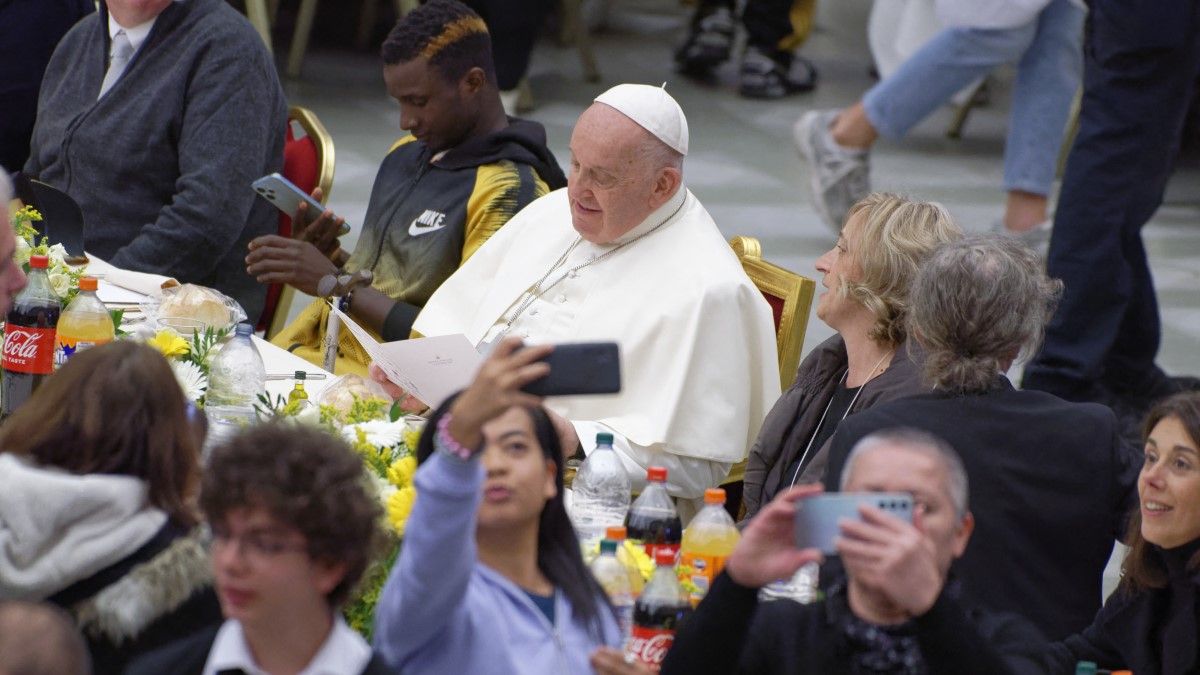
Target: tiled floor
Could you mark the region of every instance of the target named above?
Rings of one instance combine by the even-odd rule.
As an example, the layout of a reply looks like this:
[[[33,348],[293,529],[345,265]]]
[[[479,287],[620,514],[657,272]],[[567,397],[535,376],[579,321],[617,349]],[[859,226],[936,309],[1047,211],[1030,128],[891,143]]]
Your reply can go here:
[[[808,171],[797,158],[790,140],[791,124],[804,109],[842,106],[854,101],[872,84],[864,27],[869,1],[822,2],[817,29],[803,51],[820,69],[821,79],[816,92],[775,102],[750,101],[735,94],[736,68],[730,63],[721,72],[722,86],[705,87],[678,76],[671,70],[670,51],[681,34],[687,11],[668,0],[614,0],[606,29],[593,37],[603,79],[601,83],[584,83],[575,50],[541,42],[529,74],[537,106],[528,116],[546,125],[552,149],[564,164],[572,123],[594,96],[613,84],[627,82],[666,83],[689,117],[692,150],[685,165],[686,182],[707,207],[726,236],[749,234],[761,239],[767,258],[789,269],[813,276],[815,259],[832,245],[834,237],[809,205],[804,188]],[[935,113],[901,143],[880,142],[872,156],[873,186],[944,202],[967,229],[983,230],[1001,215],[1001,163],[1010,73],[1001,72],[991,105],[973,112],[961,141],[945,138],[951,115],[949,108]],[[337,169],[330,206],[356,224],[361,223],[375,170],[393,140],[399,136],[397,104],[384,94],[379,63],[374,55],[316,51],[306,61],[302,81],[286,83],[291,101],[312,108],[332,133],[337,147]],[[1168,202],[1145,231],[1159,288],[1165,330],[1161,362],[1169,371],[1200,373],[1200,171],[1179,171],[1168,195]],[[806,340],[806,350],[832,333],[813,316]]]
[[[870,3],[865,0],[822,2],[817,29],[803,51],[820,69],[821,80],[816,92],[776,102],[749,101],[736,96],[734,66],[725,67],[719,87],[702,87],[671,72],[669,51],[679,37],[686,17],[684,10],[665,0],[623,0],[615,2],[605,31],[594,36],[603,80],[596,84],[583,82],[575,50],[545,42],[539,46],[529,75],[538,107],[528,116],[546,125],[552,149],[564,164],[570,131],[578,114],[606,87],[621,82],[666,83],[689,117],[692,150],[685,164],[685,181],[707,207],[726,236],[749,234],[761,239],[768,260],[811,276],[816,258],[833,244],[834,236],[813,211],[802,187],[808,176],[789,141],[792,122],[805,109],[839,107],[855,101],[871,84],[864,26]],[[962,140],[949,140],[944,133],[952,115],[947,108],[931,116],[902,143],[879,142],[872,158],[874,187],[942,201],[968,230],[983,230],[1002,214],[1001,158],[1006,120],[1009,73],[1001,72],[989,107],[973,112]],[[361,224],[375,170],[399,131],[397,105],[384,94],[378,59],[368,55],[314,51],[305,65],[303,81],[286,83],[291,101],[312,108],[332,133],[337,147],[337,171],[330,206],[352,223]],[[1200,372],[1200,171],[1180,170],[1170,187],[1167,203],[1145,231],[1158,286],[1165,331],[1160,363],[1171,372]],[[832,332],[813,317],[806,340],[806,351]],[[1111,589],[1115,571],[1110,569],[1108,584]]]

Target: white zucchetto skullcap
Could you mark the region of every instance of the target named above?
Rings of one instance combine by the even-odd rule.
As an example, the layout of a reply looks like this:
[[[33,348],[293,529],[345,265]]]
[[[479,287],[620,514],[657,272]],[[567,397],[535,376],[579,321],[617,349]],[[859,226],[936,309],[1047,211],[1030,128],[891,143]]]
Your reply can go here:
[[[689,139],[687,120],[681,108],[674,98],[665,91],[665,83],[662,87],[640,84],[622,84],[614,86],[594,99],[595,102],[606,104],[620,112],[645,129],[669,147],[686,156],[688,151]]]

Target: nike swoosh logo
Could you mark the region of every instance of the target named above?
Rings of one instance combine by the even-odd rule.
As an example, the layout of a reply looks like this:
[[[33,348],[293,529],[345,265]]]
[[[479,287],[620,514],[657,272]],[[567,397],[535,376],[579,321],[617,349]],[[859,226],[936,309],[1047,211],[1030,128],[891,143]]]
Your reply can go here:
[[[446,227],[445,223],[434,225],[422,225],[414,220],[410,225],[408,229],[409,236],[420,236]]]

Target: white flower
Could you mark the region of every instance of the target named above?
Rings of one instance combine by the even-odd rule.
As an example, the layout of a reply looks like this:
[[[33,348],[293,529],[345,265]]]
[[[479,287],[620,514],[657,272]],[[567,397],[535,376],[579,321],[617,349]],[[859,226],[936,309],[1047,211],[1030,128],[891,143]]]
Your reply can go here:
[[[397,492],[397,488],[385,479],[377,475],[371,471],[366,472],[370,483],[374,489],[381,503],[386,503],[393,493]]]
[[[315,426],[320,426],[320,410],[318,406],[314,405],[309,405],[301,409],[293,418],[297,423]]]
[[[14,259],[18,264],[23,265],[28,263],[32,252],[32,248],[24,238],[18,237],[16,239],[16,247],[14,253]]]
[[[357,439],[357,431],[360,430],[364,432],[367,442],[375,447],[390,448],[400,443],[403,438],[403,433],[406,427],[403,421],[393,422],[382,420],[377,420],[344,426],[342,430],[343,436],[351,443],[355,443]]]
[[[60,243],[49,246],[48,253],[49,260],[53,267],[65,267],[65,262],[64,261],[67,254],[64,246]]]
[[[56,295],[61,298],[65,297],[70,289],[70,276],[60,273],[52,273],[48,275],[49,284]]]
[[[192,401],[198,400],[205,392],[208,386],[208,381],[202,370],[195,364],[190,362],[174,360],[169,360],[170,365],[177,380],[188,399]]]

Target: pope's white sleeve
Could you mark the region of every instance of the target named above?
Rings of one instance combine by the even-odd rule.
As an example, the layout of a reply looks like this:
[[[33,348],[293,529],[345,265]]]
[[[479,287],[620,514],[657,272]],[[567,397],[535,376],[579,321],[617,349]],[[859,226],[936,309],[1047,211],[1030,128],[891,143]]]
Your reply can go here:
[[[647,467],[660,466],[668,470],[667,491],[673,496],[688,499],[702,498],[707,487],[717,487],[730,471],[731,464],[678,455],[665,450],[657,445],[648,447],[635,444],[611,428],[599,422],[571,420],[586,455],[596,448],[595,436],[599,432],[611,433],[614,438],[613,446],[630,476],[632,489],[636,494],[645,487]]]

